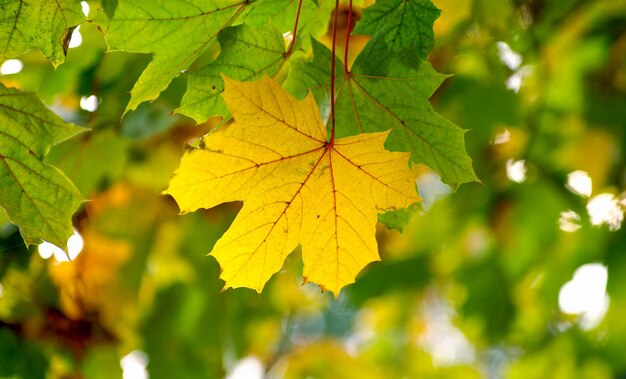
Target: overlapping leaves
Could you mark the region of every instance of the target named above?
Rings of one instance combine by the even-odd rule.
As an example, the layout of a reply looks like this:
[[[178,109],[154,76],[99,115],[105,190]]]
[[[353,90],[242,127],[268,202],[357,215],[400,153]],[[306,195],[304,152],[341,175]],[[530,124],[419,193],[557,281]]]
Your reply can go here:
[[[234,79],[244,81],[257,80],[265,74],[272,75],[278,70],[285,59],[285,45],[282,35],[271,26],[256,28],[245,25],[241,25],[234,27],[228,28],[218,36],[221,49],[220,55],[215,61],[199,70],[190,72],[187,90],[176,112],[190,116],[198,123],[206,121],[209,117],[216,116],[227,117],[229,113],[220,95],[224,89],[224,83],[220,74],[224,74]]]
[[[335,77],[338,135],[343,135],[392,129],[386,145],[389,149],[410,152],[412,161],[425,164],[438,173],[445,182],[453,186],[476,180],[469,157],[465,151],[463,130],[435,112],[428,100],[446,76],[436,72],[428,62],[420,59],[418,51],[407,50],[397,53],[390,53],[383,38],[373,38],[357,58],[351,72],[346,74],[342,64],[337,65]],[[311,91],[323,110],[329,108],[330,66],[331,53],[324,45],[314,41],[313,46],[314,59],[309,62],[298,63],[292,68],[285,86],[293,93],[300,97]]]
[[[155,99],[180,72],[188,68],[215,40],[219,32],[233,24],[245,9],[248,2],[240,0],[220,0],[209,2],[200,0],[186,1],[176,1],[162,0],[157,1],[127,0],[119,2],[112,17],[100,12],[96,20],[101,26],[110,49],[153,54],[153,59],[137,81],[131,92],[131,99],[126,110],[133,110],[142,102]]]
[[[298,102],[270,78],[252,83],[243,83],[227,80],[224,98],[235,119],[235,123],[209,134],[204,140],[204,148],[192,150],[186,153],[167,190],[175,198],[183,212],[212,207],[225,202],[243,200],[244,206],[230,228],[216,244],[211,254],[219,261],[227,287],[249,287],[260,291],[271,276],[281,268],[286,257],[299,243],[302,247],[305,280],[315,282],[337,294],[342,287],[352,282],[365,265],[379,259],[375,235],[376,217],[379,212],[406,207],[418,200],[414,174],[408,169],[408,153],[392,153],[384,150],[383,143],[387,136],[385,132],[361,134],[328,142],[328,136],[312,96]]]
[[[272,65],[267,69],[260,65],[265,56],[259,59],[254,55],[243,56],[241,51],[233,52],[230,47],[268,47],[272,51],[279,51],[270,24],[280,28],[292,27],[298,7],[298,1],[280,0],[260,0],[252,2],[245,0],[220,0],[209,2],[201,0],[192,0],[183,2],[162,0],[147,2],[140,0],[123,0],[113,9],[105,8],[95,20],[101,27],[110,49],[153,54],[153,59],[137,81],[131,92],[131,98],[126,111],[134,110],[143,102],[155,99],[181,72],[188,69],[216,40],[221,32],[220,43],[227,45],[219,61],[195,73],[187,99],[179,111],[196,119],[207,118],[194,108],[200,99],[214,103],[217,86],[203,93],[196,87],[204,82],[200,78],[210,76],[224,65],[232,67],[237,63],[229,60],[248,61],[244,68],[253,72],[249,79],[277,68]],[[331,8],[305,1],[302,21],[299,28],[301,32],[317,34],[324,26]],[[242,21],[253,26],[269,29],[256,32],[252,29],[227,30]],[[218,114],[224,109],[219,107],[215,110]],[[239,41],[232,38],[243,37]],[[283,33],[288,31],[280,29]]]
[[[384,151],[383,141],[389,150],[410,153],[410,161],[427,165],[453,186],[477,179],[464,148],[464,131],[432,110],[428,99],[446,77],[436,72],[425,59],[434,45],[433,23],[440,11],[429,0],[380,0],[366,9],[354,32],[373,36],[349,70],[338,62],[335,74],[336,140],[328,138],[322,119],[328,119],[331,101],[331,51],[317,40],[326,30],[334,1],[256,0],[179,1],[104,0],[95,18],[110,49],[151,54],[152,59],[133,87],[126,111],[135,110],[140,103],[154,99],[182,72],[188,72],[187,90],[177,111],[200,123],[215,115],[227,120],[232,113],[238,122],[212,133],[203,140],[207,148],[188,151],[168,190],[179,202],[183,211],[207,208],[225,201],[244,200],[244,207],[233,226],[218,243],[213,253],[220,262],[228,286],[247,286],[259,290],[299,243],[304,248],[305,276],[336,293],[370,261],[378,259],[374,229],[377,212],[399,209],[416,201],[414,178],[407,167],[408,154]],[[62,123],[30,98],[37,111],[25,107],[23,102],[4,111],[21,113],[10,120],[33,135],[23,138],[12,128],[4,130],[2,159],[8,173],[2,199],[19,199],[18,203],[6,200],[6,208],[13,221],[19,224],[28,243],[44,239],[62,246],[70,231],[69,217],[80,198],[73,185],[57,171],[41,161],[49,146],[77,131]],[[8,36],[0,58],[11,57],[36,46],[56,65],[63,59],[63,39],[81,19],[76,2],[61,0],[52,4],[8,2],[8,18],[0,20],[0,30]],[[263,79],[259,84],[230,83],[223,100],[224,74],[236,80],[253,81],[266,75],[284,77],[288,73],[285,87],[301,99],[313,93],[301,103],[292,99],[273,80]],[[312,61],[288,62],[302,50],[315,56]],[[23,179],[11,162],[19,162],[31,171]],[[62,208],[49,220],[47,208],[52,203]],[[208,56],[213,44],[220,43],[217,58]],[[51,29],[42,29],[34,24],[50,23]]]

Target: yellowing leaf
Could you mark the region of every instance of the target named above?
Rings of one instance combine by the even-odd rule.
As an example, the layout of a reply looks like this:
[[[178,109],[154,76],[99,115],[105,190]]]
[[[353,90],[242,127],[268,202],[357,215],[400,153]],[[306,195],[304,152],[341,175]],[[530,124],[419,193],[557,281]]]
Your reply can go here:
[[[352,282],[363,267],[379,258],[375,234],[377,213],[405,207],[418,200],[414,175],[408,167],[409,154],[384,150],[383,144],[388,132],[361,134],[328,142],[327,133],[312,95],[299,102],[268,77],[254,83],[241,83],[225,78],[226,86],[223,97],[236,122],[209,134],[204,140],[204,148],[191,150],[186,153],[166,192],[175,198],[183,212],[212,207],[224,202],[243,201],[243,207],[230,228],[216,244],[211,254],[219,261],[226,287],[249,287],[259,291],[274,273],[280,270],[286,257],[300,244],[302,248],[305,280],[314,282],[337,294],[342,287]]]

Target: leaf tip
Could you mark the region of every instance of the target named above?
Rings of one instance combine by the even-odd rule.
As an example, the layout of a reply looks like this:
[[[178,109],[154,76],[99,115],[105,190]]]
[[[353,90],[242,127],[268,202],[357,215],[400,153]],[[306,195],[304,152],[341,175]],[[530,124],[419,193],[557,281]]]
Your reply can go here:
[[[135,104],[134,106],[132,99],[127,105],[122,114],[121,119],[123,119],[129,112],[133,112],[136,108]]]

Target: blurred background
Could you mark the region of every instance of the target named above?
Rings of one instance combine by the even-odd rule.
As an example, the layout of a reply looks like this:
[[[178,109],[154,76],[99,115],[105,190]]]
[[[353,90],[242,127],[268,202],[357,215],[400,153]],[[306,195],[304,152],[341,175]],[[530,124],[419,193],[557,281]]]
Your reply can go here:
[[[205,134],[215,122],[195,126],[192,120],[171,113],[178,105],[187,83],[184,73],[156,100],[121,118],[131,88],[151,57],[120,52],[107,53],[101,33],[89,22],[74,31],[65,63],[55,70],[37,50],[1,64],[0,79],[5,85],[34,91],[65,120],[93,129],[53,148],[47,161],[63,170],[89,199],[74,217],[76,233],[67,243],[71,260],[51,244],[26,249],[17,230],[0,214],[0,378],[224,378],[233,379],[282,378],[626,378],[626,235],[621,228],[626,207],[626,0],[433,0],[443,13],[434,26],[438,43],[429,57],[438,71],[453,74],[431,99],[435,109],[466,130],[466,145],[481,183],[464,184],[455,193],[424,167],[417,183],[424,203],[396,220],[405,232],[380,227],[377,236],[383,261],[369,265],[336,299],[311,284],[302,286],[300,251],[294,252],[260,295],[247,289],[221,291],[218,264],[206,255],[237,214],[239,203],[181,216],[173,200],[161,195],[183,152],[185,142]],[[350,46],[353,59],[364,44],[366,37],[355,37]],[[81,2],[86,15],[100,7],[98,1]]]

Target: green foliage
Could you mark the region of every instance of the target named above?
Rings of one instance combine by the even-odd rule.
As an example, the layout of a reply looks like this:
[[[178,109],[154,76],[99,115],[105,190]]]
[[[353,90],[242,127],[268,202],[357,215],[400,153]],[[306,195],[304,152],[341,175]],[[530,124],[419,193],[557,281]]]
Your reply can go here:
[[[271,24],[281,33],[285,33],[289,31],[293,32],[296,15],[298,11],[299,1],[271,0],[257,0],[252,2],[248,12],[244,18],[245,23],[257,27],[264,27]],[[308,35],[318,38],[326,33],[331,13],[334,7],[334,1],[330,0],[303,0],[300,12],[300,18],[297,33],[304,37]]]
[[[417,52],[421,58],[426,58],[435,43],[433,24],[440,14],[440,10],[435,7],[430,0],[381,0],[365,9],[362,18],[354,31],[355,34],[368,34],[382,37],[390,50],[396,52],[409,49]]]
[[[241,210],[238,202],[180,216],[174,200],[162,194],[186,150],[202,148],[201,138],[216,128],[229,128],[230,115],[221,98],[222,75],[249,82],[267,75],[300,98],[312,92],[329,130],[334,0],[303,0],[296,28],[299,0],[213,1],[88,0],[89,17],[82,17],[80,1],[6,0],[0,4],[0,66],[8,59],[19,59],[25,67],[18,74],[0,73],[0,378],[117,378],[131,371],[121,359],[137,349],[148,356],[146,371],[153,378],[225,378],[246,362],[256,361],[267,378],[519,378],[625,378],[624,344],[626,340],[626,236],[619,218],[625,211],[626,133],[626,3],[622,0],[518,0],[353,0],[352,28],[347,47],[349,1],[340,1],[336,34],[336,138],[368,131],[390,131],[386,149],[411,152],[423,204],[379,215],[376,238],[382,260],[368,265],[337,299],[312,284],[303,284],[301,248],[287,257],[284,268],[269,279],[261,295],[246,289],[223,290],[220,265],[208,254]],[[567,310],[559,297],[587,263],[606,266],[607,282],[587,281],[574,292],[577,305],[594,305],[593,312]],[[34,245],[43,239],[63,247],[74,227],[85,242],[71,263],[63,253],[44,260]],[[581,169],[593,183],[589,193],[574,192],[568,176]],[[599,198],[608,199],[610,225],[591,211]],[[96,96],[96,110],[79,106],[91,95]],[[82,45],[70,48],[71,33],[82,35]],[[527,171],[509,179],[515,161]],[[145,361],[138,361],[133,372],[141,374]]]
[[[223,74],[235,80],[246,81],[258,80],[265,75],[273,76],[285,60],[285,49],[283,37],[271,26],[260,28],[255,28],[244,24],[225,29],[217,38],[220,45],[220,54],[216,60],[198,70],[189,72],[188,86],[180,107],[175,111],[193,118],[197,123],[201,123],[214,116],[228,117],[229,112],[221,96],[224,89],[224,83],[221,76]]]
[[[434,111],[427,100],[445,79],[445,75],[437,73],[427,61],[422,61],[416,51],[408,50],[398,53],[390,53],[382,38],[373,38],[358,56],[349,75],[344,76],[341,63],[336,69],[336,92],[337,122],[341,126],[336,133],[340,136],[377,131],[392,130],[386,143],[387,148],[398,151],[411,151],[411,161],[425,164],[440,174],[445,182],[455,187],[462,183],[476,180],[470,159],[464,151],[464,131]],[[322,112],[329,109],[330,98],[329,93],[331,52],[318,42],[313,42],[314,59],[310,62],[295,64],[285,86],[298,96],[302,97],[311,89]]]
[[[206,51],[215,40],[219,32],[233,23],[245,8],[246,3],[238,0],[222,0],[208,4],[203,1],[178,2],[172,1],[158,1],[148,2],[131,0],[119,2],[112,16],[108,16],[106,12],[99,14],[95,21],[102,27],[109,49],[153,54],[152,60],[132,89],[131,99],[125,111],[132,111],[143,102],[155,99],[171,82],[176,77]]]
[[[62,247],[72,233],[71,216],[82,199],[80,194],[73,184],[57,169],[44,163],[44,157],[52,145],[68,138],[81,131],[78,127],[65,123],[51,111],[47,109],[33,93],[23,92],[0,85],[0,173],[0,203],[12,221],[20,227],[24,241],[28,244],[37,244],[44,240]]]
[[[2,16],[0,20],[0,34],[2,38],[0,45],[0,62],[17,56],[33,48],[39,49],[51,62],[55,67],[61,64],[64,60],[72,30],[78,25],[84,21],[79,4],[73,0],[63,0],[55,1],[37,0],[35,1],[5,1],[2,5]]]

